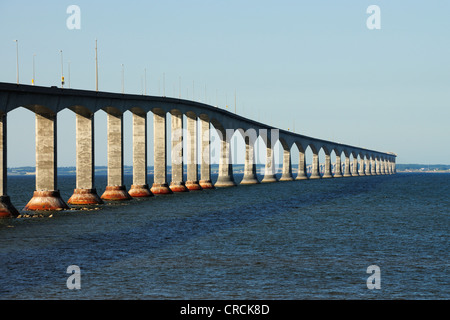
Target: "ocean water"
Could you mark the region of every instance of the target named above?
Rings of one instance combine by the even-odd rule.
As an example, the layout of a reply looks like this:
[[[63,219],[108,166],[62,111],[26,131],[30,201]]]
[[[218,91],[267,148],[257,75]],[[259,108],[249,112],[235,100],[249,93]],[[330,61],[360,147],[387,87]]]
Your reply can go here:
[[[449,265],[450,187],[450,174],[399,173],[395,175],[284,182],[176,194],[102,205],[98,210],[75,210],[53,213],[53,217],[0,219],[0,299],[274,299],[281,300],[304,299],[450,299]],[[8,193],[17,209],[22,209],[31,197],[34,189],[34,177],[10,177],[8,183]],[[81,289],[68,290],[67,285],[67,267],[76,264],[80,269]],[[58,177],[58,186],[64,199],[69,198],[75,186],[75,176]],[[371,265],[379,266],[378,289],[368,289],[367,280],[373,275],[366,270]],[[106,177],[98,176],[96,182],[99,195],[105,189]],[[131,186],[131,176],[125,176],[125,184]],[[240,181],[243,176],[235,175],[236,181]]]

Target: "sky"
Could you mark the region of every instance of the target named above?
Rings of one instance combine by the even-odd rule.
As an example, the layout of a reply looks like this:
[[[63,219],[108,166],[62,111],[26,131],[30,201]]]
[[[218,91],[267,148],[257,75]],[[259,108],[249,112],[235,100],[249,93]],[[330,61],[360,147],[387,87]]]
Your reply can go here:
[[[173,96],[204,102],[233,110],[236,98],[236,113],[276,127],[314,137],[385,152],[396,152],[398,163],[450,164],[450,17],[450,2],[442,0],[420,1],[343,0],[339,1],[252,1],[193,0],[189,1],[4,1],[0,2],[0,82],[16,83],[16,40],[18,40],[20,84],[32,84],[34,54],[35,84],[41,86],[61,85],[61,49],[66,86],[79,89],[95,90],[95,38],[98,42],[99,70],[99,91],[122,92],[122,69],[124,73],[123,89],[126,93]],[[35,164],[34,114],[29,110],[18,108],[8,114],[8,168]],[[58,113],[58,166],[75,166],[75,115],[69,109]],[[96,165],[106,165],[106,114],[101,110],[95,114]],[[132,165],[131,115],[128,111],[124,116],[124,164]],[[79,29],[69,29],[67,20],[74,21],[66,10],[73,4],[79,7]],[[373,22],[373,12],[366,12],[371,4],[380,7],[379,29],[370,29],[366,21]],[[151,128],[149,134],[149,165],[153,165]],[[237,141],[238,149],[242,160],[242,141]],[[153,125],[149,115],[149,128]]]

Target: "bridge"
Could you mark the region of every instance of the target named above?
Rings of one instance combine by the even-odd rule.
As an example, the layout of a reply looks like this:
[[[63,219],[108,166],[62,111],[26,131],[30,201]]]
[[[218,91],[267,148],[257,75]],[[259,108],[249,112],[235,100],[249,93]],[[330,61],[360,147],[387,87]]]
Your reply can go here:
[[[36,177],[34,194],[24,209],[32,211],[69,209],[69,205],[100,204],[104,201],[123,201],[138,197],[149,197],[155,194],[167,194],[220,187],[236,186],[231,159],[230,140],[235,131],[240,131],[245,141],[245,161],[244,176],[240,184],[252,184],[284,181],[395,174],[396,153],[372,150],[315,138],[276,128],[209,105],[193,101],[166,97],[115,93],[0,83],[0,216],[7,217],[19,214],[7,194],[7,113],[19,107],[23,107],[35,113],[36,157]],[[65,109],[71,109],[76,115],[76,189],[67,202],[62,199],[57,186],[57,113]],[[107,186],[101,196],[96,191],[94,177],[94,113],[101,110],[107,113]],[[129,110],[133,116],[133,183],[128,191],[124,185],[123,162],[123,113]],[[154,162],[154,182],[150,188],[147,181],[147,115],[150,111],[153,116]],[[214,185],[211,179],[210,151],[212,123],[220,138],[220,153],[218,178]],[[254,151],[254,144],[259,136],[263,139],[267,152],[264,177],[260,182],[257,178]],[[166,116],[171,113],[171,182],[167,181],[167,151]],[[276,141],[280,141],[283,151],[282,174],[279,181],[275,175],[274,154],[273,149]],[[293,177],[290,149],[295,144],[299,151],[299,162],[297,175]],[[183,182],[183,139],[187,140],[187,180]],[[309,147],[313,151],[313,160],[308,177],[304,151]],[[319,150],[325,152],[325,162],[320,171]],[[335,166],[331,162],[331,154],[334,150],[336,157]],[[183,115],[185,115],[187,130],[183,130]],[[201,160],[196,158],[200,147]],[[199,133],[202,138],[200,144],[197,139]]]

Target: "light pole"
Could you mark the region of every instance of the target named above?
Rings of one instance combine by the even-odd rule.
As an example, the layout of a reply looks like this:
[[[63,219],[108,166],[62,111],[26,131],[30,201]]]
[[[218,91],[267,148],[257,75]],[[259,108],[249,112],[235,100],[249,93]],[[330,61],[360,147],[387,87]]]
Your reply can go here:
[[[97,38],[95,41],[95,63],[96,71],[95,69],[96,79],[96,91],[98,91],[98,64],[97,47]]]
[[[235,115],[236,113],[236,91],[235,89],[234,98],[235,102],[234,100],[235,106]]]
[[[120,65],[122,66],[122,95],[124,92],[124,64]]]
[[[14,40],[16,43],[16,72],[17,84],[19,84],[19,65],[18,48],[18,40]]]
[[[32,84],[34,87],[35,83],[35,58],[36,54],[33,54],[33,71]]]
[[[60,50],[61,58],[61,88],[65,87],[64,86],[64,82],[63,69],[63,54],[62,50]]]
[[[146,72],[146,68],[144,68],[144,94],[147,95],[147,81]]]
[[[71,87],[70,82],[70,59],[68,62],[68,88],[70,88]]]

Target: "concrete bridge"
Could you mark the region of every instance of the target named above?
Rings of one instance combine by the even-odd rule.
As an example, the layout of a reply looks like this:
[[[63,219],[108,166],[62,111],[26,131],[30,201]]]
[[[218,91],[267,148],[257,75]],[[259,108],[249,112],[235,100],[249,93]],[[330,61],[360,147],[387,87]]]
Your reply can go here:
[[[244,177],[240,184],[251,184],[282,181],[394,174],[396,154],[366,149],[315,138],[275,128],[210,105],[182,99],[141,95],[124,94],[0,83],[0,216],[18,215],[7,194],[7,113],[19,107],[23,107],[34,112],[36,119],[36,190],[24,210],[62,210],[70,208],[60,196],[57,185],[57,113],[67,108],[76,113],[76,188],[67,203],[72,205],[101,204],[103,200],[112,201],[128,200],[134,197],[148,197],[157,194],[166,194],[219,187],[235,186],[232,164],[230,158],[230,141],[233,133],[237,130],[243,135],[246,147]],[[94,112],[104,110],[107,114],[107,186],[100,198],[95,187],[94,174]],[[129,110],[133,115],[133,183],[128,191],[124,185],[123,174],[123,113]],[[211,180],[210,159],[210,130],[212,123],[220,138],[220,154],[218,179],[214,185]],[[154,163],[154,183],[150,188],[147,182],[147,115],[150,111],[153,115]],[[258,182],[254,157],[254,145],[258,136],[264,140],[267,153],[264,178]],[[172,180],[167,182],[166,114],[171,113],[171,137]],[[273,147],[278,140],[283,148],[282,176],[278,181],[275,172]],[[290,149],[295,144],[299,151],[299,166],[295,178],[292,173]],[[305,151],[309,146],[314,154],[309,178],[306,171]],[[187,139],[187,181],[183,181],[183,138]],[[319,152],[322,148],[325,154],[325,163],[320,174]],[[332,166],[330,154],[334,151],[336,155],[336,163]],[[187,130],[183,130],[183,115],[187,116]],[[202,134],[201,144],[197,145],[197,134]],[[201,159],[197,159],[197,151],[200,146]],[[201,132],[197,132],[197,120],[200,124]],[[350,164],[351,154],[354,160]]]

